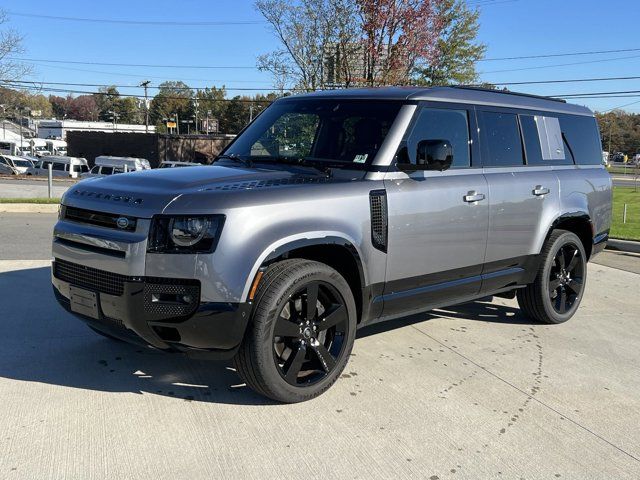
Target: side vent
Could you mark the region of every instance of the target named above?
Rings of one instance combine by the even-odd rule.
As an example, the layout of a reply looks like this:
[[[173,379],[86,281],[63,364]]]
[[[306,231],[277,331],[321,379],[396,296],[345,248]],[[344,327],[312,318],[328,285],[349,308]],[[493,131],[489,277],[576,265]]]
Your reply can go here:
[[[371,233],[372,244],[375,248],[387,253],[388,228],[387,199],[385,190],[375,190],[370,192]]]

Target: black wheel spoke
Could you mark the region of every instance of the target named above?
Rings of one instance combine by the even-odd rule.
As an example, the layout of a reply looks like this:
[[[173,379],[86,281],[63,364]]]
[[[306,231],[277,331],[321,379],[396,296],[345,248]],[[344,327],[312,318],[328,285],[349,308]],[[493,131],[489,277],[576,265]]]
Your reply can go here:
[[[335,365],[335,359],[323,344],[317,342],[311,343],[311,348],[316,354],[321,365],[323,369],[327,373],[333,369]]]
[[[573,253],[572,257],[566,269],[569,272],[573,271],[578,264],[580,259],[580,255],[578,249],[575,249]]]
[[[298,337],[300,332],[299,327],[297,324],[281,316],[276,320],[274,331],[274,335],[280,337]]]
[[[285,363],[283,367],[283,372],[287,381],[294,384],[297,382],[297,378],[300,371],[304,362],[306,354],[306,347],[303,343],[299,343],[293,348],[289,357]]]
[[[556,256],[560,270],[564,270],[566,266],[564,251],[564,247],[561,247],[558,251],[557,255]]]
[[[582,287],[582,283],[583,283],[581,278],[573,278],[568,281],[568,282],[566,286],[577,295],[578,294],[580,293]]]
[[[560,292],[559,301],[559,306],[558,311],[561,313],[565,313],[567,309],[567,293],[565,288],[562,288]]]
[[[342,305],[333,305],[325,312],[324,317],[318,324],[318,329],[321,331],[328,329],[346,320],[347,318],[347,313],[346,308]]]
[[[318,296],[319,287],[318,283],[313,283],[307,286],[306,291],[305,311],[305,317],[307,321],[312,321],[315,319],[316,315]]]

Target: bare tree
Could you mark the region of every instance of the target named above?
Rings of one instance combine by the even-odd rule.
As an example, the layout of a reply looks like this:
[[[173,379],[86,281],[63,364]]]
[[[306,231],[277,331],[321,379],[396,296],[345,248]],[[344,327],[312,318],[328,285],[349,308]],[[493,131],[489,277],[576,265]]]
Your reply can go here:
[[[24,53],[23,43],[24,37],[14,30],[10,28],[3,28],[0,32],[0,78],[4,83],[22,79],[32,73],[32,67],[15,59],[15,55]],[[9,20],[9,16],[5,10],[0,9],[0,26],[5,25]]]
[[[357,20],[355,0],[299,0],[295,1],[277,0],[257,0],[256,7],[269,23],[282,46],[279,50],[258,57],[258,67],[273,74],[276,88],[284,89],[284,85],[291,85],[302,90],[313,90],[325,87],[329,78],[334,82],[350,83],[353,73],[347,61],[357,41],[358,31],[353,22]],[[330,76],[327,71],[328,67],[332,71]]]

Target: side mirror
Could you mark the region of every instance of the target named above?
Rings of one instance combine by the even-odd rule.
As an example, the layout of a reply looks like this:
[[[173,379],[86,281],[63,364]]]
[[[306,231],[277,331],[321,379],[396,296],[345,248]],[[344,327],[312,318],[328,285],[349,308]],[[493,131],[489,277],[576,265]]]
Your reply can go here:
[[[432,140],[423,140],[418,143],[416,155],[416,164],[409,162],[408,153],[405,146],[403,151],[399,152],[397,165],[399,169],[404,171],[433,170],[444,171],[451,167],[453,160],[453,150],[450,142],[446,140],[438,139]]]

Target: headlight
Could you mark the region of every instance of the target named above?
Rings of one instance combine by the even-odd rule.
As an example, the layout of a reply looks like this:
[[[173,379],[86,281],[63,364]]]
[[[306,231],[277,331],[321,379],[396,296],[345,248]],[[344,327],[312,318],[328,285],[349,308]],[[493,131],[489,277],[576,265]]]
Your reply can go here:
[[[214,251],[225,217],[221,215],[203,216],[154,216],[152,221],[147,251],[151,253],[210,253]]]

